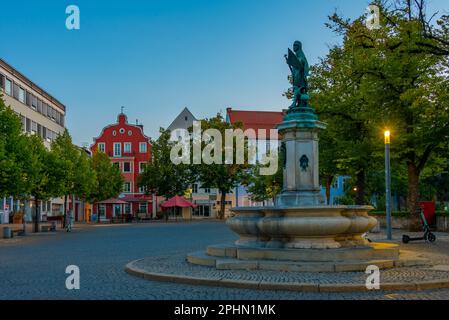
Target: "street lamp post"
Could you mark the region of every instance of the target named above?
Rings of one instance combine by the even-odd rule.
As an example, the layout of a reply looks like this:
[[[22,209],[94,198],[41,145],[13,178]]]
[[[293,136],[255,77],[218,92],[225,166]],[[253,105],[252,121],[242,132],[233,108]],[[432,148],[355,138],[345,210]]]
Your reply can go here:
[[[391,215],[391,186],[390,163],[390,131],[384,131],[385,145],[385,173],[386,195],[386,219],[387,235],[387,239],[390,240],[392,239]]]

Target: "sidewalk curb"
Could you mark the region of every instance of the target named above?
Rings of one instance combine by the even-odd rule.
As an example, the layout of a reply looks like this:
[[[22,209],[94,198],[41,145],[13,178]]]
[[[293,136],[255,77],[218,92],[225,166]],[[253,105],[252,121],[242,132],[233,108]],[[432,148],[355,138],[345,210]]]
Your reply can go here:
[[[125,272],[131,275],[148,280],[171,282],[196,285],[203,285],[250,289],[273,290],[283,290],[301,292],[324,292],[328,293],[335,292],[359,292],[382,291],[419,291],[424,290],[449,288],[449,279],[444,279],[424,281],[410,282],[385,283],[381,285],[379,290],[368,290],[364,284],[351,283],[329,284],[304,283],[292,282],[283,283],[279,282],[240,280],[229,279],[216,277],[210,278],[179,275],[153,272],[149,272],[135,266],[134,264],[144,259],[139,259],[130,262],[125,265]]]

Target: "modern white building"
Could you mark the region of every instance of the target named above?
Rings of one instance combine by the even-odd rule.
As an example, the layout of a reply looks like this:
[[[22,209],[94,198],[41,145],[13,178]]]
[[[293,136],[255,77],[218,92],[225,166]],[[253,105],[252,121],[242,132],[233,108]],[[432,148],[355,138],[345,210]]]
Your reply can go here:
[[[14,112],[21,117],[23,131],[29,134],[37,134],[42,138],[46,147],[50,147],[51,142],[60,134],[64,132],[65,128],[64,125],[65,121],[66,107],[60,102],[5,61],[0,58],[0,90],[6,105],[11,107]],[[24,203],[10,197],[0,199],[0,211],[4,213],[15,212],[20,211],[24,212],[27,220],[31,220],[31,209],[34,203],[28,201]],[[53,199],[49,201],[43,201],[37,204],[41,206],[41,214],[49,216],[58,214],[62,211],[63,203],[63,199]],[[7,222],[5,218],[9,214],[3,214],[3,223]]]

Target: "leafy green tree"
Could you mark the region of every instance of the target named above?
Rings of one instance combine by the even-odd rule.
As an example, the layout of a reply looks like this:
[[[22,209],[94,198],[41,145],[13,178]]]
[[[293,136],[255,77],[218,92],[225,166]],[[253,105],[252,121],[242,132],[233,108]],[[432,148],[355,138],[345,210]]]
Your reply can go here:
[[[151,159],[145,167],[143,172],[138,176],[138,185],[143,188],[147,194],[153,193],[165,197],[166,200],[176,195],[183,196],[189,188],[191,184],[195,182],[195,175],[189,165],[184,163],[174,164],[171,160],[171,151],[176,143],[170,139],[171,135],[171,131],[160,127],[160,137],[156,140],[152,141],[152,152]],[[168,213],[165,211],[165,218],[168,219]]]
[[[0,95],[0,197],[13,196],[16,198],[23,198],[29,191],[29,185],[27,177],[27,173],[24,169],[29,157],[29,153],[27,149],[27,138],[22,132],[20,119],[10,108],[5,106],[4,101]]]
[[[64,177],[66,173],[64,164],[56,153],[50,151],[45,147],[41,138],[35,135],[28,136],[28,143],[27,150],[30,155],[29,160],[26,164],[27,179],[29,183],[29,195],[33,197],[36,205],[34,206],[35,214],[35,221],[34,228],[35,232],[39,231],[40,212],[39,211],[39,202],[42,201],[47,200],[52,197],[57,197],[63,194]]]
[[[96,173],[93,167],[92,159],[85,151],[78,147],[78,152],[77,156],[75,160],[76,165],[75,170],[74,189],[74,194],[85,201],[89,199],[90,194],[96,189],[97,183],[97,178]]]
[[[214,188],[218,189],[220,194],[220,209],[217,218],[224,219],[226,194],[231,192],[237,185],[245,179],[250,160],[245,156],[244,163],[240,164],[235,161],[237,152],[237,145],[235,136],[233,139],[233,149],[227,152],[232,153],[234,161],[228,164],[225,160],[226,152],[227,148],[225,144],[225,138],[226,134],[225,130],[230,129],[244,129],[241,123],[232,124],[225,122],[220,113],[215,117],[201,121],[201,127],[204,136],[204,132],[209,129],[217,129],[221,137],[221,142],[219,150],[213,149],[205,151],[208,145],[214,141],[215,137],[211,137],[209,141],[204,141],[204,137],[202,140],[203,160],[201,164],[193,164],[193,171],[197,172],[198,180],[202,182],[203,187]],[[204,163],[204,153],[207,152],[211,157],[221,161],[221,163]],[[248,140],[245,138],[243,145],[243,154],[248,155]]]
[[[260,174],[260,168],[264,166],[259,163],[255,165],[250,168],[248,176],[243,179],[243,184],[246,185],[250,194],[252,199],[256,201],[261,202],[268,200],[272,200],[276,204],[276,196],[280,193],[282,189],[283,177],[283,171],[282,167],[283,161],[281,155],[278,159],[278,169],[275,174],[271,175],[264,175]]]
[[[138,176],[138,185],[144,188],[147,193],[154,193],[163,196],[167,199],[176,195],[183,196],[195,179],[195,178],[191,169],[186,163],[174,164],[171,160],[170,155],[172,147],[176,144],[174,141],[170,141],[171,131],[161,128],[160,129],[160,137],[156,140],[152,141],[152,157],[150,161],[145,167],[144,171]]]
[[[61,164],[64,166],[65,176],[62,181],[61,186],[62,184],[61,192],[64,196],[64,225],[66,224],[66,220],[68,208],[68,200],[69,196],[74,194],[75,190],[75,181],[76,177],[75,170],[77,166],[76,162],[78,154],[77,148],[73,145],[72,140],[70,135],[66,129],[63,134],[60,135],[52,142],[51,147],[52,151],[58,156],[61,161]]]
[[[95,173],[90,162],[91,160],[85,151],[79,147],[73,144],[72,139],[67,129],[63,134],[59,135],[52,143],[51,147],[52,151],[58,156],[65,170],[65,175],[62,181],[62,186],[61,191],[64,195],[65,210],[64,211],[64,225],[65,223],[68,206],[67,200],[69,196],[75,197],[76,196],[85,201],[96,184],[96,180]]]
[[[351,22],[335,14],[331,16],[329,26],[343,37],[343,45],[332,49],[329,56],[333,65],[339,62],[332,58],[332,54],[341,51],[340,57],[348,66],[348,72],[340,73],[349,86],[347,91],[338,90],[340,86],[331,81],[326,84],[325,80],[339,78],[332,70],[331,75],[318,83],[328,87],[325,99],[337,97],[337,101],[349,107],[348,101],[355,99],[357,109],[351,111],[350,115],[357,129],[357,121],[361,122],[360,130],[367,139],[364,143],[354,145],[347,150],[369,158],[373,154],[381,154],[381,150],[373,149],[369,140],[375,139],[378,145],[384,128],[389,128],[392,132],[392,149],[393,161],[397,161],[407,167],[408,185],[407,206],[414,220],[409,227],[416,228],[419,220],[416,210],[419,197],[419,178],[431,158],[441,152],[445,152],[447,146],[445,142],[449,135],[449,115],[447,111],[449,88],[447,57],[449,53],[447,47],[449,36],[449,20],[447,16],[441,16],[435,25],[426,20],[424,0],[410,1],[374,1],[380,8],[380,28],[369,30],[364,23],[364,16]],[[323,104],[335,110],[339,105]],[[358,168],[350,161],[350,167]],[[345,159],[354,159],[351,155]]]
[[[116,197],[120,194],[123,188],[124,179],[118,167],[114,165],[106,154],[102,152],[96,152],[92,158],[91,164],[96,180],[86,198],[93,203]],[[98,217],[97,222],[100,222]]]
[[[311,68],[312,74],[309,80],[312,96],[312,105],[316,106],[320,119],[327,123],[327,129],[320,133],[320,174],[326,188],[326,195],[329,202],[330,187],[336,175],[340,174],[352,176],[355,182],[355,204],[367,204],[366,182],[367,174],[379,159],[379,152],[382,145],[375,141],[379,130],[376,126],[379,116],[370,106],[362,85],[362,78],[354,72],[353,65],[354,57],[350,43],[345,40],[342,46],[331,48],[327,56],[318,64]]]

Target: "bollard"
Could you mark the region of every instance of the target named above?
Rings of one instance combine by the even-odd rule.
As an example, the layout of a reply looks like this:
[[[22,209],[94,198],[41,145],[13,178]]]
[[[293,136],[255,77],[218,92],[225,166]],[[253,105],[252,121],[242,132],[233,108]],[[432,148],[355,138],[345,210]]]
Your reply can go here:
[[[7,239],[12,238],[13,232],[12,234],[12,229],[9,227],[3,227],[3,238]]]

